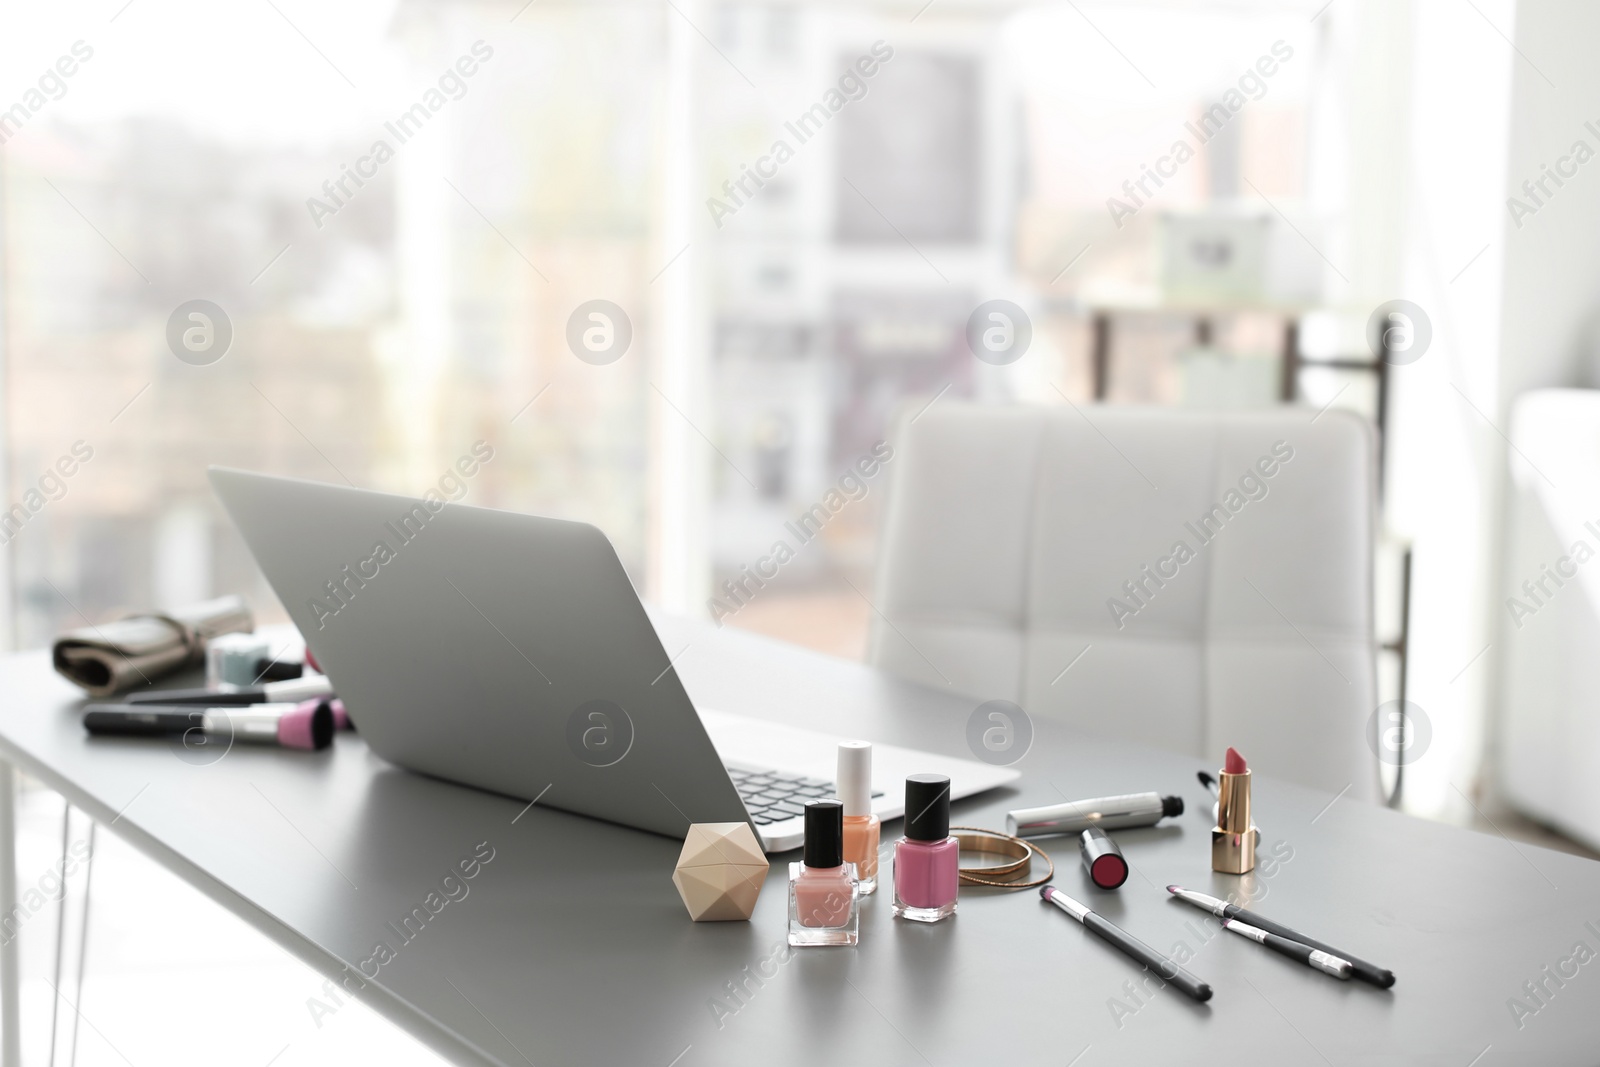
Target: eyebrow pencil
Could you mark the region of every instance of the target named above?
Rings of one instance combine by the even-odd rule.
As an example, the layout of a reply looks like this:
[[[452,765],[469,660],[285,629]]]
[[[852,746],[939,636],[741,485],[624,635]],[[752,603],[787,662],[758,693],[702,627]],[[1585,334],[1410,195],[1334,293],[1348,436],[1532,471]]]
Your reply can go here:
[[[1168,885],[1168,891],[1175,897],[1224,919],[1237,919],[1265,931],[1331,954],[1350,963],[1353,976],[1382,988],[1394,986],[1395,977],[1392,971],[1374,965],[1330,945],[1304,935],[1286,926],[1207,894],[1184,889],[1176,885]]]
[[[1171,983],[1195,1000],[1203,1002],[1211,998],[1212,990],[1209,984],[1201,981],[1174,962],[1051,885],[1046,885],[1040,889],[1041,898],[1061,909],[1097,935],[1146,967],[1162,979]]]
[[[1279,953],[1338,979],[1349,979],[1353,968],[1349,961],[1321,949],[1316,949],[1297,941],[1246,924],[1237,920],[1225,919],[1222,925],[1229,930],[1265,946]]]
[[[130,695],[127,702],[131,704],[191,704],[209,706],[243,705],[267,702],[297,702],[307,699],[334,695],[332,683],[326,676],[318,674],[253,686],[216,690],[202,688],[143,691]]]

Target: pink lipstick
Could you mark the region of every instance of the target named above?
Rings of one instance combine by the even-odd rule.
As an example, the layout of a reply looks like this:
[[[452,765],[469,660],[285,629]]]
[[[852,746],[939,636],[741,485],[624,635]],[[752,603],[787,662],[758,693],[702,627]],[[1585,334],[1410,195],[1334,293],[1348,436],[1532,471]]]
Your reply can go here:
[[[1244,757],[1231,746],[1226,752],[1224,766],[1220,772],[1216,823],[1212,832],[1212,856],[1213,870],[1220,873],[1243,874],[1254,869],[1257,833],[1253,827],[1251,805],[1251,773]]]

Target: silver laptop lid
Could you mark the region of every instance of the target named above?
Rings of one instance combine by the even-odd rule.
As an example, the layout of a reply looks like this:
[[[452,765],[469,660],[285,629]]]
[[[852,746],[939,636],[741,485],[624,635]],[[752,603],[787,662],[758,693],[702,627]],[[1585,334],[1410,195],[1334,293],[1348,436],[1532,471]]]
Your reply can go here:
[[[613,548],[602,532],[590,525],[212,467],[210,481],[280,600],[335,686],[367,744],[386,759],[416,771],[666,835],[683,837],[690,822],[747,821],[747,814]]]

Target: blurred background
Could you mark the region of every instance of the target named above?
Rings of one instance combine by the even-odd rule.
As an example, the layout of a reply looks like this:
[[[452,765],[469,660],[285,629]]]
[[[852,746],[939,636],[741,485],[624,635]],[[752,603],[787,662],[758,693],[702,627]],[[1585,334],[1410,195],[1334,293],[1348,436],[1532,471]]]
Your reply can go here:
[[[0,641],[19,650],[116,613],[243,591],[265,622],[285,618],[204,482],[212,462],[420,495],[481,439],[495,455],[469,483],[466,503],[587,520],[608,533],[642,594],[670,609],[739,626],[851,658],[864,653],[881,476],[744,605],[727,588],[884,436],[898,407],[960,397],[1047,404],[1352,408],[1381,428],[1383,525],[1376,582],[1384,700],[1408,699],[1432,728],[1425,758],[1406,768],[1404,806],[1414,813],[1556,844],[1542,800],[1502,788],[1500,739],[1555,655],[1526,635],[1506,600],[1572,539],[1535,498],[1561,463],[1581,479],[1583,453],[1537,414],[1513,444],[1523,394],[1594,384],[1600,168],[1583,168],[1600,73],[1582,48],[1600,32],[1600,10],[1575,0],[955,0],[560,2],[125,0],[39,5],[3,1],[0,40],[0,455],[13,519],[0,552]],[[298,1037],[281,1063],[331,1061],[363,1008],[314,1027],[303,1015],[314,977],[241,930],[219,935],[205,960],[164,959],[138,932],[181,893],[102,833],[108,867],[149,888],[146,908],[103,915],[106,983],[150,965],[188,982],[205,967],[253,968]],[[972,360],[965,335],[975,308],[997,298],[1022,308],[1033,335],[1025,357],[1003,367]],[[168,320],[197,298],[221,308],[233,335],[223,359],[198,366],[173,358]],[[619,358],[584,359],[570,339],[599,299],[632,330]],[[1395,299],[1419,342],[1405,361],[1374,358],[1368,323]],[[26,800],[43,862],[59,833],[59,801]],[[93,456],[32,505],[43,472],[78,446]],[[430,1057],[370,1017],[394,1056]],[[1568,519],[1600,519],[1571,479]],[[184,906],[228,932],[229,916],[198,899]],[[84,1062],[118,1061],[85,1036]]]

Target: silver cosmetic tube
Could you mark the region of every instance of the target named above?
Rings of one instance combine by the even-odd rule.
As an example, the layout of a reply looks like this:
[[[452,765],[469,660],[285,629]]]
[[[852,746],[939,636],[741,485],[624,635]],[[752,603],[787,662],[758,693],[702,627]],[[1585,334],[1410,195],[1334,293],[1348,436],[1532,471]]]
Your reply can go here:
[[[1006,833],[1022,838],[1079,833],[1093,826],[1106,830],[1154,825],[1163,818],[1182,814],[1184,807],[1181,797],[1162,795],[1156,792],[1142,793],[1096,798],[1012,811],[1006,815]]]

